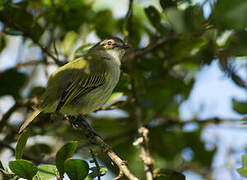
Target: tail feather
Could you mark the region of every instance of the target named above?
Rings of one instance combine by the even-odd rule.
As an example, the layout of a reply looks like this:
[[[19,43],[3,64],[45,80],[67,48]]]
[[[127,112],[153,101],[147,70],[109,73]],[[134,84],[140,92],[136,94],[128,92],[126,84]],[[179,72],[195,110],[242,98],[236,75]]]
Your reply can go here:
[[[20,128],[19,133],[19,134],[23,132],[28,125],[33,121],[33,118],[34,120],[36,116],[38,116],[41,111],[42,110],[37,109],[28,119],[24,122]]]

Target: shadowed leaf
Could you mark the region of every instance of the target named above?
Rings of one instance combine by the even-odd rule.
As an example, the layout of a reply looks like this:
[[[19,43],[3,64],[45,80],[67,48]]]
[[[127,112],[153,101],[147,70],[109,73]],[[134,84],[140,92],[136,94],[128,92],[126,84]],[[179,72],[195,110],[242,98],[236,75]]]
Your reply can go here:
[[[89,167],[87,162],[83,160],[79,159],[72,159],[70,158],[66,160],[64,164],[64,169],[66,173],[67,173],[71,180],[82,180],[88,175]]]
[[[22,178],[28,179],[32,179],[36,174],[38,170],[38,168],[32,163],[29,161],[20,159],[15,161],[10,161],[9,163],[9,167],[11,170],[13,172],[18,176]]]
[[[70,142],[66,144],[60,148],[56,155],[56,166],[60,174],[60,176],[63,176],[64,172],[64,163],[66,159],[71,158],[75,151],[77,147],[78,143],[79,142],[73,141],[71,142]]]
[[[15,155],[16,159],[21,159],[23,154],[26,143],[30,134],[29,130],[27,129],[26,131],[25,129],[19,137],[17,143],[15,151]]]
[[[17,98],[21,95],[19,94],[21,89],[24,85],[27,79],[27,75],[21,72],[19,72],[13,69],[10,69],[0,73],[0,80],[1,84],[0,89],[0,96],[7,95],[12,95],[16,98]],[[14,82],[16,83],[13,83]]]

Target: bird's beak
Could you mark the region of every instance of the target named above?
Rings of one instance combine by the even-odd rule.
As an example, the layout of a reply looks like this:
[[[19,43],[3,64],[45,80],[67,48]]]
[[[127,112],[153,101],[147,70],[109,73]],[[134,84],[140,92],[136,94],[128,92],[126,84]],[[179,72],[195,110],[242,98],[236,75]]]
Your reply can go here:
[[[130,48],[131,47],[127,44],[125,44],[121,47],[124,49],[125,49],[125,50]]]

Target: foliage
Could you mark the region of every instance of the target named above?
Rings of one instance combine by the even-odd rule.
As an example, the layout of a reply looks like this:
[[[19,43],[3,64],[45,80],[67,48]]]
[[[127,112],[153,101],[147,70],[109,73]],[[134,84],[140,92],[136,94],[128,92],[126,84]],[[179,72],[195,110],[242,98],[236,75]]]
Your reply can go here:
[[[247,177],[247,155],[243,155],[242,158],[242,167],[238,169],[237,170],[240,175],[244,177]]]
[[[0,97],[12,96],[15,105],[4,114],[0,122],[0,130],[3,137],[0,141],[0,153],[6,148],[15,151],[16,160],[8,163],[9,170],[0,163],[0,170],[4,176],[12,178],[41,179],[48,179],[60,176],[62,179],[65,172],[70,179],[92,179],[105,174],[109,169],[116,177],[120,169],[112,165],[108,157],[93,146],[94,151],[102,164],[99,168],[85,161],[89,156],[87,152],[88,144],[87,137],[83,136],[81,131],[75,131],[61,115],[47,114],[41,113],[31,125],[32,131],[26,131],[18,137],[18,126],[8,119],[15,118],[16,122],[21,123],[21,119],[11,115],[17,111],[25,119],[30,112],[39,104],[38,100],[45,87],[40,87],[38,75],[41,70],[43,74],[50,73],[49,67],[60,66],[73,58],[84,54],[92,45],[87,43],[91,36],[101,39],[112,36],[120,36],[131,44],[131,48],[124,58],[120,80],[109,102],[101,109],[101,113],[88,115],[92,125],[119,156],[128,162],[128,166],[136,176],[145,179],[143,163],[139,158],[141,148],[132,146],[132,142],[139,136],[137,132],[140,122],[149,129],[149,145],[151,154],[154,160],[154,167],[157,173],[157,179],[174,179],[178,178],[183,179],[184,165],[188,171],[199,173],[203,176],[212,175],[212,161],[216,151],[215,147],[210,149],[206,148],[205,142],[201,140],[201,134],[208,125],[196,117],[188,121],[183,121],[179,113],[179,106],[187,100],[191,93],[194,85],[196,73],[216,59],[219,63],[222,69],[239,87],[247,89],[246,79],[242,78],[231,65],[240,57],[246,57],[247,42],[246,37],[247,2],[242,0],[219,0],[215,1],[204,0],[211,5],[211,12],[209,17],[205,17],[204,3],[195,4],[193,0],[171,0],[149,1],[148,5],[139,1],[134,0],[129,13],[125,12],[123,16],[116,16],[116,11],[113,7],[114,1],[109,6],[100,4],[101,1],[79,0],[5,0],[0,2],[0,54],[6,53],[12,36],[20,38],[20,49],[29,53],[23,54],[19,52],[16,59],[9,55],[8,61],[13,62],[13,66],[0,70]],[[233,100],[232,104],[235,111],[241,114],[247,114],[247,100]],[[32,144],[26,143],[28,138],[34,138],[38,139],[42,136],[52,139],[53,143],[36,141]],[[116,108],[120,113],[116,116],[106,116],[102,110],[111,110]],[[246,177],[246,163],[243,156],[243,167],[237,170],[241,175]],[[183,127],[192,122],[195,124],[195,128],[189,132]],[[187,160],[182,153],[188,149],[193,153]],[[66,144],[58,150],[56,141]],[[40,50],[33,52],[33,47]],[[17,142],[15,149],[11,147]],[[73,154],[78,158],[73,160]]]

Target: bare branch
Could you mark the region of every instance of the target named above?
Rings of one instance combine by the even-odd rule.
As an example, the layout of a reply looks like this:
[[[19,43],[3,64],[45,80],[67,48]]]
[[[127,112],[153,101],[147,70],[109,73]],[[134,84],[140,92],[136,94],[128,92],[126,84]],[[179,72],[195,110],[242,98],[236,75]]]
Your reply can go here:
[[[24,153],[23,155],[23,159],[24,158],[28,160],[32,160],[34,163],[38,164],[42,163],[44,164],[48,164],[52,162],[54,160],[44,160],[42,156],[42,158],[40,158],[33,156],[29,155],[31,154]],[[1,147],[9,149],[13,154],[15,153],[15,149],[13,147],[9,145],[9,143],[4,141],[0,141],[0,145]]]
[[[153,172],[154,166],[153,164],[154,162],[150,153],[149,146],[149,140],[148,135],[149,131],[148,129],[144,127],[140,127],[138,130],[138,131],[141,136],[132,144],[135,146],[141,145],[141,152],[140,157],[143,162],[144,166],[144,169],[146,173],[146,180],[153,180]]]
[[[54,60],[54,61],[57,65],[61,66],[65,64],[65,62],[62,62],[58,59],[51,53],[50,53],[48,49],[41,44],[41,43],[36,41],[35,43],[41,48],[41,50]]]
[[[228,74],[235,83],[241,87],[245,89],[247,89],[247,87],[246,83],[241,77],[236,74],[229,64],[227,60],[227,57],[221,54],[219,56],[220,61],[219,61],[221,66]]]
[[[24,67],[29,66],[33,66],[41,64],[44,64],[44,61],[30,60],[32,61],[30,61],[23,63],[17,63],[13,68],[13,69],[17,69],[16,70],[21,68]],[[56,64],[54,63],[52,63],[48,62],[48,65],[52,64]]]
[[[152,42],[145,47],[143,48],[139,48],[129,54],[130,59],[135,59],[137,57],[144,55],[149,52],[161,46],[167,42],[169,42],[169,41],[178,39],[178,37],[173,35],[169,35],[171,36],[164,36],[157,39],[156,41]]]
[[[126,15],[127,24],[127,28],[126,28],[128,32],[128,38],[127,40],[128,44],[131,44],[131,42],[133,34],[133,0],[129,0],[129,4],[128,11]]]
[[[133,175],[128,168],[125,161],[124,161],[119,157],[117,155],[108,144],[106,144],[102,138],[100,136],[93,128],[85,119],[84,117],[80,116],[79,116],[76,118],[70,117],[69,120],[74,127],[77,128],[83,129],[87,138],[88,138],[90,143],[98,146],[101,148],[102,152],[106,153],[111,159],[118,167],[119,169],[128,179],[133,180],[138,180],[138,178]]]
[[[21,105],[21,104],[16,102],[3,116],[0,122],[0,133],[6,124],[9,118]]]

